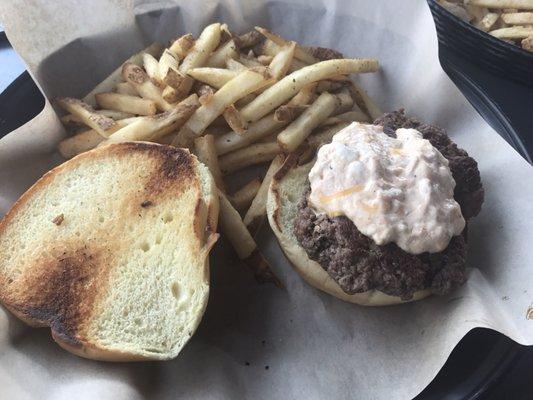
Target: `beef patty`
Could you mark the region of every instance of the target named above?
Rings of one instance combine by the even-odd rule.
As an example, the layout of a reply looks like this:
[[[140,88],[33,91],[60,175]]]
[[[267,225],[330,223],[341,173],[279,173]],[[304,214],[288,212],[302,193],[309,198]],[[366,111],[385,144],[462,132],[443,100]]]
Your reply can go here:
[[[377,245],[372,239],[362,234],[351,220],[343,216],[331,218],[325,215],[317,215],[308,205],[309,188],[300,201],[294,227],[294,232],[300,244],[304,248],[311,259],[317,261],[339,285],[343,291],[349,294],[359,293],[374,289],[393,296],[398,296],[405,300],[410,300],[416,291],[428,288],[435,294],[446,294],[466,281],[465,265],[466,255],[466,226],[461,235],[453,237],[444,251],[436,253],[409,254],[393,243],[381,246]],[[374,124],[383,126],[385,134],[394,137],[397,128],[415,128],[448,159],[450,169],[456,183],[454,197],[461,207],[462,213],[466,221],[479,213],[483,202],[484,194],[476,161],[451,141],[443,129],[406,116],[402,110],[385,114],[376,120]]]

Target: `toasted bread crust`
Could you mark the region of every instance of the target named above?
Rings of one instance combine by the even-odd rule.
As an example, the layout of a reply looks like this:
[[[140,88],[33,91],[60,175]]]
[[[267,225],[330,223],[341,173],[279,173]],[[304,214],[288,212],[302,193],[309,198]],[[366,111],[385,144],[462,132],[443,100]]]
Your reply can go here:
[[[121,240],[111,240],[104,245],[92,242],[84,244],[83,237],[56,244],[31,260],[20,277],[13,278],[6,273],[10,265],[0,265],[0,302],[22,320],[31,326],[50,326],[53,338],[64,348],[80,356],[102,360],[128,361],[150,359],[154,357],[115,350],[107,350],[93,344],[87,336],[88,326],[95,315],[94,306],[106,292],[110,265],[109,261],[113,254],[123,250]],[[24,210],[29,201],[53,182],[56,177],[89,160],[104,160],[110,157],[114,159],[141,157],[148,173],[139,189],[128,201],[116,206],[124,208],[124,218],[141,217],[168,197],[172,198],[193,187],[199,195],[193,219],[198,235],[190,251],[197,252],[199,258],[204,259],[203,280],[207,286],[209,281],[208,253],[216,238],[214,234],[218,217],[218,198],[213,192],[202,198],[199,177],[200,164],[197,159],[186,150],[146,142],[128,142],[107,145],[77,156],[48,172],[20,197],[0,223],[0,237],[6,234],[6,230]],[[65,223],[50,219],[50,224],[60,230],[69,220],[69,215],[65,215]]]

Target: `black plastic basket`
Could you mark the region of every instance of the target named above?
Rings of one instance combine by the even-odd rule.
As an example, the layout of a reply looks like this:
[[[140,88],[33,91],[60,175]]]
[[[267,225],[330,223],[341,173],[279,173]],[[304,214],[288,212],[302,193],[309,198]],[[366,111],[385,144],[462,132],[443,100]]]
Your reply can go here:
[[[462,57],[493,73],[521,84],[533,86],[533,52],[528,52],[517,46],[496,38],[476,28],[472,25],[460,19],[438,4],[436,0],[428,1],[435,22],[439,44]]]
[[[533,149],[533,130],[531,126],[533,103],[533,54],[496,38],[461,20],[438,4],[436,0],[427,0],[435,22],[439,46],[439,59],[444,70],[470,102],[487,122],[529,162],[533,164],[533,153],[528,149]]]

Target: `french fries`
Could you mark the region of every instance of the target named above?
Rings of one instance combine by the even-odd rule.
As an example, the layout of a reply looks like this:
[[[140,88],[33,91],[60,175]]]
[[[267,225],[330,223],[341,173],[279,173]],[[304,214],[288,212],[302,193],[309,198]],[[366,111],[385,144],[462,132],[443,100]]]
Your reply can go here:
[[[67,125],[86,126],[86,130],[60,141],[59,152],[67,158],[109,143],[127,141],[149,141],[172,146],[189,147],[210,171],[219,191],[221,230],[231,243],[239,256],[253,271],[258,281],[280,284],[258,249],[252,234],[259,228],[266,212],[266,197],[272,177],[279,169],[293,163],[313,159],[318,147],[331,140],[334,134],[353,121],[370,121],[382,113],[366,93],[348,78],[349,74],[377,71],[378,61],[371,59],[343,59],[341,53],[325,48],[303,47],[263,28],[240,35],[234,35],[226,24],[213,23],[204,29],[196,41],[190,33],[173,41],[167,49],[153,45],[130,58],[86,96],[90,104],[71,98],[59,99],[58,104],[69,113],[60,119]],[[253,179],[230,196],[225,194],[226,176],[249,166],[270,162],[263,180]],[[469,5],[469,10],[488,26],[492,9]],[[505,18],[515,21],[528,21],[523,14],[507,9]],[[489,29],[504,28],[497,21]],[[236,209],[245,213],[243,221]]]
[[[247,265],[251,268],[257,281],[261,283],[268,282],[274,283],[277,286],[282,287],[281,283],[272,272],[268,264],[259,251],[256,243],[244,224],[239,214],[231,204],[225,195],[219,189],[220,206],[219,223],[221,231],[230,242],[234,248],[239,258],[245,261]]]
[[[218,162],[218,157],[214,145],[214,137],[211,135],[204,135],[206,136],[199,137],[194,140],[195,153],[200,161],[206,165],[214,179],[216,185],[221,191],[225,191],[225,187],[224,182],[222,178],[222,174]]]
[[[175,144],[187,145],[190,140],[195,137],[201,135],[205,128],[230,105],[234,103],[239,99],[267,84],[270,78],[259,73],[249,70],[245,70],[227,83],[214,94],[210,102],[200,107],[193,115],[180,131],[178,135],[178,139]]]
[[[458,17],[495,37],[510,43],[520,46],[527,51],[533,51],[530,45],[533,39],[533,0],[438,0],[439,4]]]
[[[179,60],[183,60],[186,56],[189,51],[193,46],[195,42],[192,34],[187,34],[180,37],[173,42],[169,48],[169,52],[175,56]]]
[[[335,96],[327,92],[324,92],[295,120],[287,127],[282,132],[278,134],[277,139],[278,143],[284,152],[287,153],[294,151],[309,135],[311,131],[331,115],[337,106],[337,100]]]
[[[371,72],[377,71],[378,67],[378,60],[368,59],[334,59],[320,62],[303,68],[288,75],[266,90],[253,101],[241,110],[241,114],[244,120],[250,122],[255,121],[268,113],[296,94],[304,85],[324,79],[334,75],[345,74]]]
[[[204,66],[212,53],[218,45],[220,41],[221,29],[219,23],[215,23],[206,27],[202,32],[194,44],[190,49],[179,67],[179,71],[185,75],[190,69]],[[193,84],[193,79],[187,76],[183,81],[181,85],[182,94],[188,94]]]
[[[285,46],[289,45],[289,41],[285,40],[280,36],[268,30],[261,27],[256,27],[255,29],[267,38],[279,46]],[[307,64],[313,64],[318,62],[319,60],[314,57],[298,46],[297,46],[295,50],[294,55],[297,59],[302,61]]]
[[[122,81],[122,64],[106,78],[91,90],[82,100],[86,103],[92,106],[96,106],[96,102],[94,97],[96,93],[107,92],[111,91],[115,86]],[[131,57],[125,61],[139,66],[142,65],[142,58],[144,53],[150,54],[155,57],[159,56],[164,48],[158,43],[153,43],[153,44]]]
[[[234,132],[238,134],[242,135],[246,133],[247,125],[242,119],[238,111],[234,105],[229,105],[222,114],[227,123]]]
[[[253,200],[256,196],[259,189],[261,185],[261,180],[258,178],[254,178],[230,196],[228,198],[235,209],[239,210],[243,210],[248,207],[249,207]]]
[[[117,124],[113,119],[100,114],[96,113],[94,109],[89,105],[80,100],[66,97],[57,100],[57,104],[64,109],[75,116],[85,124],[96,131],[103,137],[107,137],[117,129]]]
[[[275,120],[274,114],[271,114],[255,122],[248,127],[246,134],[242,135],[232,132],[220,135],[215,140],[215,147],[218,155],[220,156],[245,147],[264,138],[277,131],[287,124],[287,122],[280,122]]]
[[[218,68],[224,67],[226,63],[226,60],[231,59],[236,59],[240,56],[235,43],[234,40],[230,40],[218,49],[212,53],[207,63],[207,67]]]
[[[141,97],[154,101],[158,109],[162,111],[170,109],[171,105],[163,98],[161,89],[152,82],[144,70],[140,67],[130,62],[123,63],[122,71],[122,75],[125,81],[129,83]]]
[[[194,78],[195,80],[203,82],[215,88],[219,89],[232,79],[238,75],[238,72],[230,69],[218,68],[205,67],[201,68],[195,68],[188,71],[188,75]]]
[[[140,118],[136,121],[118,130],[108,138],[107,142],[142,141],[148,141],[157,139],[167,134],[180,127],[193,113],[199,106],[197,95],[193,94],[172,108],[163,113],[153,116]]]
[[[281,152],[281,148],[277,142],[271,142],[269,143],[256,143],[244,148],[232,152],[220,157],[219,162],[220,167],[223,174],[228,174],[252,165],[258,164],[272,160]]]
[[[274,175],[279,169],[283,163],[284,159],[283,155],[277,155],[272,161],[269,167],[258,191],[243,219],[244,223],[252,234],[258,231],[264,219],[266,212],[266,203],[270,184]]]
[[[60,142],[58,146],[58,149],[61,155],[65,158],[71,158],[79,154],[92,149],[98,145],[106,139],[93,129],[90,129],[83,132],[79,133],[74,136],[65,139]]]
[[[132,114],[143,115],[155,115],[157,111],[157,107],[154,101],[141,98],[140,97],[108,92],[109,93],[99,93],[95,95],[96,102],[100,107],[123,112]]]

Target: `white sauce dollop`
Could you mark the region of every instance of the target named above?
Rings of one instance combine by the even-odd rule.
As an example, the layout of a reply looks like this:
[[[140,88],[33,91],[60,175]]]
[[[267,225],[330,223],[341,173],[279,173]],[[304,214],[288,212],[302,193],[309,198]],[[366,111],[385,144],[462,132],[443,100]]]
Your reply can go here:
[[[353,221],[359,231],[381,245],[393,242],[408,253],[439,252],[446,248],[452,236],[460,234],[466,225],[458,203],[453,198],[455,183],[446,158],[414,129],[400,129],[396,131],[397,138],[391,138],[384,133],[382,127],[354,122],[334,136],[332,143],[322,146],[318,152],[317,160],[309,174],[311,189],[309,204],[317,213],[325,213],[331,217],[344,215]]]

